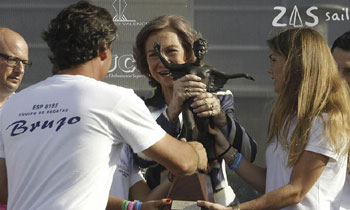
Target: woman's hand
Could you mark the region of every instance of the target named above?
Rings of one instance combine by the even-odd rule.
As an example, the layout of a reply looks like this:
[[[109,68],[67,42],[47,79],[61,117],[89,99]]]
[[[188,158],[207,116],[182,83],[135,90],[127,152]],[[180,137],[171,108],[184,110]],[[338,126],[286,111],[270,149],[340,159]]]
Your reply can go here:
[[[207,201],[203,201],[199,200],[198,202],[197,200],[197,206],[202,207],[206,209],[213,210],[232,210],[232,207],[226,207],[222,205],[214,203],[209,202]]]
[[[217,126],[221,128],[227,124],[226,116],[224,112],[222,111],[220,101],[216,95],[208,92],[206,92],[199,95],[194,98],[194,101],[191,105],[191,106],[198,117],[213,117],[214,122]]]
[[[168,205],[170,205],[172,201],[172,200],[168,198],[169,199],[164,199],[148,201],[142,203],[141,209],[150,210],[157,210],[161,209],[161,207]]]
[[[216,154],[221,154],[227,150],[230,145],[228,141],[219,128],[215,127],[216,128],[211,128],[209,125],[208,128],[209,133],[213,135],[215,139],[215,148]]]
[[[181,112],[182,110],[182,106],[185,100],[189,99],[191,97],[195,97],[200,95],[206,92],[206,85],[201,82],[201,78],[195,75],[189,74],[188,74],[173,82],[175,83],[174,84],[172,98],[168,106],[168,108],[167,113],[170,121],[172,122],[176,121],[178,116]]]

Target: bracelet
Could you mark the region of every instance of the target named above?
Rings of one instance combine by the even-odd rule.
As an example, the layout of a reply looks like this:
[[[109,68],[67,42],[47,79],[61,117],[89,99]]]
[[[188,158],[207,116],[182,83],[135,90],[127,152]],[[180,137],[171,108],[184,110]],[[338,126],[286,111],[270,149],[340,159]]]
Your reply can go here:
[[[124,200],[122,203],[121,210],[128,210],[128,206],[129,202],[128,200]]]
[[[238,204],[233,204],[232,206],[232,210],[240,210],[240,208]]]
[[[141,210],[141,208],[142,202],[138,201],[135,201],[135,210]]]
[[[135,204],[135,202],[131,201],[128,203],[127,209],[130,210],[134,210]]]
[[[236,155],[234,163],[230,166],[230,170],[234,170],[233,171],[237,170],[240,165],[241,162],[243,157],[241,153],[237,153],[237,155]]]
[[[230,155],[227,159],[227,164],[230,170],[236,170],[238,167],[240,163],[242,158],[241,154],[236,150],[238,149],[233,148],[233,153],[231,154]]]
[[[170,182],[174,182],[173,181],[175,177],[175,175],[169,171],[168,175],[168,179]]]
[[[220,159],[230,150],[231,146],[230,144],[229,147],[222,153],[218,156],[217,157],[216,159]]]

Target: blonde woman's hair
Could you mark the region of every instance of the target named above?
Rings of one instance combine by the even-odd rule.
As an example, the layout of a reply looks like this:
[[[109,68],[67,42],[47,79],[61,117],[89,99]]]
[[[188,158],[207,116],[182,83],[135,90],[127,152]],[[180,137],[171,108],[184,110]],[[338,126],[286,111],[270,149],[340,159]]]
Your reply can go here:
[[[291,166],[295,164],[304,150],[309,140],[310,131],[313,123],[316,117],[321,117],[324,122],[324,134],[335,151],[339,154],[345,146],[349,152],[348,138],[350,137],[350,103],[348,87],[340,75],[327,43],[318,32],[310,28],[301,28],[297,29],[290,29],[281,33],[267,41],[271,50],[287,58],[284,66],[285,80],[285,85],[275,102],[271,111],[268,132],[268,138],[270,143],[275,137],[279,143],[286,145],[289,150],[289,154],[288,165]],[[287,138],[292,119],[296,119],[296,126],[293,132],[289,144]],[[323,114],[329,115],[323,118]]]

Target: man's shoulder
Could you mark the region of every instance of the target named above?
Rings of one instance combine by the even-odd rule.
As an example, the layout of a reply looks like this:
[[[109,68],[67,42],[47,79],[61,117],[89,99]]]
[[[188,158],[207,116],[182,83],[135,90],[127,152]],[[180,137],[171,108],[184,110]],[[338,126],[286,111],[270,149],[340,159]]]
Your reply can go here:
[[[107,83],[103,82],[101,82],[101,93],[106,95],[110,94],[114,97],[121,97],[125,96],[125,98],[128,98],[136,96],[136,95],[133,89],[128,88]]]
[[[46,83],[48,84],[41,84],[44,85],[48,85],[52,83],[52,81],[57,83],[61,83],[63,85],[62,87],[67,84],[65,83],[67,82],[69,87],[74,87],[74,86],[79,89],[80,88],[84,90],[91,91],[96,91],[98,92],[103,91],[105,95],[109,92],[121,94],[129,94],[133,92],[133,90],[128,88],[119,86],[117,85],[108,83],[103,81],[99,81],[92,78],[80,75],[62,75],[64,76],[57,77],[53,77],[48,80],[52,80]]]
[[[100,81],[87,77],[83,76],[67,75],[56,75],[48,78],[42,81],[32,85],[20,91],[9,99],[13,99],[22,101],[37,95],[52,97],[50,96],[55,95],[58,97],[66,96],[67,97],[75,96],[94,98],[110,98],[130,98],[130,96],[134,95],[134,91],[131,89]]]

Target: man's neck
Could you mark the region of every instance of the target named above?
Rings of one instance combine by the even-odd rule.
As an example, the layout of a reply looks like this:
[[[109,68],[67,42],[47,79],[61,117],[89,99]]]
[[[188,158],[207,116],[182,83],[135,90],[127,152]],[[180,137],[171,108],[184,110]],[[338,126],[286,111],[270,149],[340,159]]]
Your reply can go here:
[[[95,64],[93,61],[89,61],[85,63],[71,68],[60,70],[59,69],[58,74],[78,75],[80,75],[96,79],[97,80],[101,80],[101,78],[99,76],[99,68]]]
[[[1,94],[0,97],[0,109],[2,106],[8,99],[13,93],[14,92],[6,94]]]

